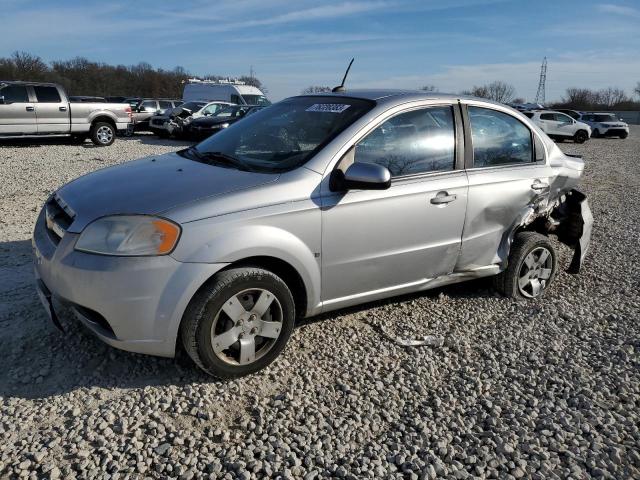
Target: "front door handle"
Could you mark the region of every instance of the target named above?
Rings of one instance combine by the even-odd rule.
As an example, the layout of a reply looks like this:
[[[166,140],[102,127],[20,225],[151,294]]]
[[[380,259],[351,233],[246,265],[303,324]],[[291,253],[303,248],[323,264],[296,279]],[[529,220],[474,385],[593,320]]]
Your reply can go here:
[[[457,195],[453,194],[449,194],[445,191],[441,191],[436,194],[436,196],[430,199],[430,203],[436,205],[441,205],[450,203],[456,200],[457,196]]]
[[[26,106],[26,111],[33,112],[31,111],[35,111],[35,107],[31,106]]]
[[[59,109],[61,111],[66,111],[67,109],[67,107],[65,106],[60,106]]]
[[[544,182],[541,182],[537,181],[539,182],[534,182],[531,186],[531,188],[535,191],[543,191],[549,188],[549,184]]]

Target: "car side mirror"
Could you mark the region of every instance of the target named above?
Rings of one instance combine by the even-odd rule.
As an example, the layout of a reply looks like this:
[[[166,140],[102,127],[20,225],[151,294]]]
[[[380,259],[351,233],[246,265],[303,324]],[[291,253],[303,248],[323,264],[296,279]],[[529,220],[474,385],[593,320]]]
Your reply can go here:
[[[357,189],[366,190],[384,190],[390,188],[391,184],[391,172],[384,166],[372,163],[360,162],[355,162],[349,166],[344,174],[341,184],[345,190]]]

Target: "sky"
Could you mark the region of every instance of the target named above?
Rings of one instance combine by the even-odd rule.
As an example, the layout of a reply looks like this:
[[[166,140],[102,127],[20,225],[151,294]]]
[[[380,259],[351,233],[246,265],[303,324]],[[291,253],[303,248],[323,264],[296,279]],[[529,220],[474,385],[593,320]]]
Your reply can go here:
[[[64,0],[49,2],[26,0],[0,0],[2,24],[0,31],[0,58],[18,50],[38,55],[48,62],[82,56],[94,61],[130,65],[143,61],[169,70],[179,65],[195,75],[213,74],[233,76],[247,75],[251,67],[267,88],[272,101],[298,94],[309,85],[337,86],[351,57],[356,57],[346,85],[351,88],[416,88],[433,84],[440,92],[456,92],[499,79],[514,85],[518,96],[532,101],[535,97],[542,58],[548,57],[546,100],[559,100],[568,87],[604,88],[610,86],[624,88],[630,95],[640,78],[640,0],[607,2],[584,0],[320,0],[194,0],[171,1],[151,0],[122,1]]]

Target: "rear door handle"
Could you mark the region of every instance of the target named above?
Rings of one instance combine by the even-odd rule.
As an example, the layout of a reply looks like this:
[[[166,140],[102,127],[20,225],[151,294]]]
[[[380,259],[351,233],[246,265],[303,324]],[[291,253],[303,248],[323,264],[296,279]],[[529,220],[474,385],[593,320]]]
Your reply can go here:
[[[441,191],[436,194],[436,196],[430,199],[430,203],[436,205],[441,205],[450,203],[456,200],[457,196],[457,195],[453,194],[449,194],[445,191]]]
[[[539,182],[534,182],[531,186],[531,188],[535,191],[542,191],[548,188],[549,188],[549,184],[544,182],[541,182],[537,181]]]
[[[60,106],[59,109],[61,111],[66,111],[67,109],[67,107],[65,106]]]
[[[35,111],[35,107],[31,106],[26,106],[26,111]]]

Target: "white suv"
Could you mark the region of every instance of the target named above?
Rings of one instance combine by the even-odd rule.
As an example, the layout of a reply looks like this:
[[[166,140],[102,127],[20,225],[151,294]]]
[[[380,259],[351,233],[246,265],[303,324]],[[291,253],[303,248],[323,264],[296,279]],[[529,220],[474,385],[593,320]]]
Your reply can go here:
[[[567,139],[571,139],[578,143],[583,143],[591,137],[591,127],[588,125],[572,118],[568,115],[556,111],[542,110],[522,112],[544,131],[547,135],[555,140],[561,141]]]
[[[622,139],[628,138],[629,130],[628,124],[611,113],[583,113],[580,118],[580,121],[584,122],[592,127],[593,133],[593,137],[608,136],[617,136]]]

